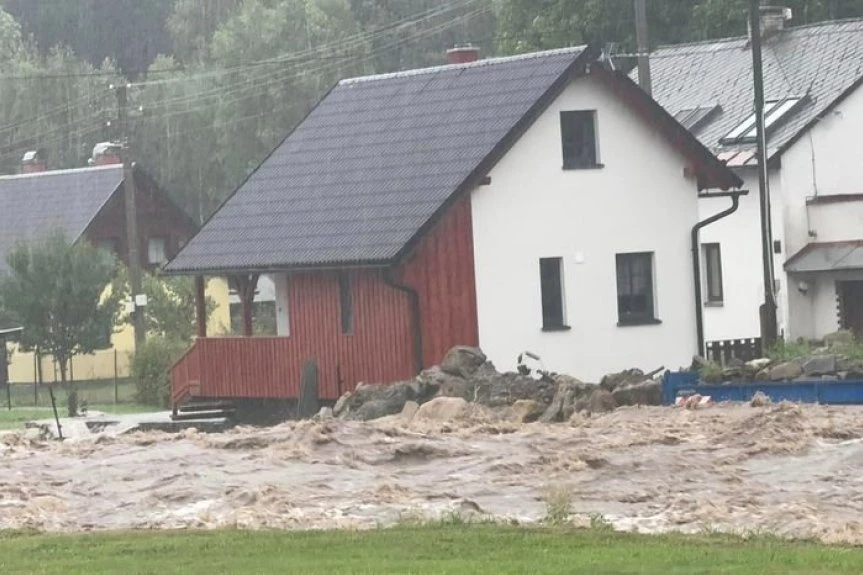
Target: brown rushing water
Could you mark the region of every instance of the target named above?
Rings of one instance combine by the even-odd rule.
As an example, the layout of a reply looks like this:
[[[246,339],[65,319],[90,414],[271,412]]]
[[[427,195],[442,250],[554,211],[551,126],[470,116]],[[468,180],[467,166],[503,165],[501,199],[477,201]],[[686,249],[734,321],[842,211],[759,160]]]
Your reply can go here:
[[[602,514],[619,529],[645,532],[719,530],[746,532],[764,531],[792,537],[814,537],[829,542],[863,543],[863,408],[783,405],[763,407],[717,406],[695,411],[669,408],[622,409],[611,414],[554,425],[509,423],[486,411],[459,422],[405,422],[396,417],[370,423],[333,421],[292,423],[268,429],[238,428],[222,434],[204,435],[191,430],[181,434],[141,433],[120,436],[100,435],[67,443],[31,442],[13,434],[0,438],[0,528],[34,528],[51,532],[95,529],[219,527],[308,529],[359,528],[391,524],[405,517],[434,518],[449,512],[536,522],[547,513],[543,497],[549,490],[570,492],[576,515]]]

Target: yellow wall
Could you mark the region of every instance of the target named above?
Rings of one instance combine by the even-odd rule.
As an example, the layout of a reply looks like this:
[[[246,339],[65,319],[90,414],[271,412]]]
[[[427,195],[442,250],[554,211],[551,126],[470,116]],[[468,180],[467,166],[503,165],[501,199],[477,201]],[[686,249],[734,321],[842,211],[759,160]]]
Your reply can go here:
[[[130,354],[134,348],[134,333],[131,326],[125,324],[112,336],[112,349],[97,351],[94,355],[78,356],[72,360],[72,373],[76,381],[102,379],[125,378],[129,376]],[[216,309],[208,320],[208,335],[226,334],[230,323],[229,291],[227,282],[219,277],[208,281],[207,295],[216,302]],[[9,380],[13,383],[31,383],[35,381],[36,368],[34,354],[19,352],[13,344],[9,344],[13,351],[9,371]],[[43,381],[60,381],[60,374],[51,357],[43,357]]]

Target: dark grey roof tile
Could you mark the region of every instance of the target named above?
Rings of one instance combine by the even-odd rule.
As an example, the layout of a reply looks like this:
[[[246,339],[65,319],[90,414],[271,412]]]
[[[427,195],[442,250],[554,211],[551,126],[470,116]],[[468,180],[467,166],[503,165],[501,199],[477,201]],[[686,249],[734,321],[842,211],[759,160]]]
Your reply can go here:
[[[383,263],[392,259],[410,240],[583,52],[583,47],[522,56],[342,81],[228,200],[167,268],[175,272],[261,269],[363,262]]]
[[[27,242],[43,238],[55,231],[62,231],[72,240],[77,240],[100,210],[123,181],[123,166],[111,166],[52,171],[25,175],[0,177],[0,274],[7,272],[6,255],[19,242]]]

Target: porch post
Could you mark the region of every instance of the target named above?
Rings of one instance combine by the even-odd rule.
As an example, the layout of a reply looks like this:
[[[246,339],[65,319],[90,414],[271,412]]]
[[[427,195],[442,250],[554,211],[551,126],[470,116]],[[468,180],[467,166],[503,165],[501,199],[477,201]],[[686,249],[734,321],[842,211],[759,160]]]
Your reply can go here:
[[[207,338],[207,320],[206,303],[205,280],[204,276],[196,276],[195,281],[195,298],[196,308],[197,334],[198,338]]]
[[[251,337],[253,334],[253,303],[259,275],[255,274],[245,275],[232,276],[232,280],[235,284],[235,288],[240,299],[242,310],[243,332],[243,337]]]

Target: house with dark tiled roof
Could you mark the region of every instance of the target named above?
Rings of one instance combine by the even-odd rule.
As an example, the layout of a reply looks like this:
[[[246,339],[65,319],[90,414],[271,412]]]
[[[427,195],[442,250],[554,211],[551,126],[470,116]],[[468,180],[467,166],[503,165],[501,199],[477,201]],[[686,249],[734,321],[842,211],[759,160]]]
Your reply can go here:
[[[18,244],[37,241],[57,232],[63,232],[70,241],[87,241],[114,251],[121,260],[128,263],[128,250],[126,230],[124,169],[114,156],[98,155],[100,165],[77,169],[49,170],[36,152],[25,155],[21,175],[0,176],[0,276],[9,272],[5,256]],[[152,270],[164,264],[195,231],[196,226],[143,169],[137,166],[133,168],[136,185],[138,225],[140,241],[139,251],[142,267]],[[118,350],[117,363],[113,352],[75,358],[73,367],[76,379],[111,379],[119,371],[120,376],[127,376],[127,352],[132,350],[132,336],[128,329],[112,337],[112,348]],[[14,353],[9,370],[10,382],[22,383],[34,381],[34,360],[30,354]],[[52,361],[46,357],[46,378],[51,378]]]
[[[174,401],[192,398],[274,399],[298,397],[300,373],[308,360],[317,362],[320,397],[333,400],[361,383],[403,380],[436,363],[453,345],[479,345],[500,369],[513,369],[524,350],[540,356],[548,369],[589,378],[636,364],[651,368],[688,364],[697,347],[697,311],[689,237],[697,221],[699,195],[714,193],[737,198],[742,181],[626,76],[609,70],[594,47],[582,47],[480,61],[469,47],[453,51],[454,64],[341,81],[251,175],[167,266],[168,273],[229,276],[247,301],[261,273],[275,276],[279,338],[200,339],[172,371]]]
[[[863,334],[863,168],[860,139],[863,123],[863,19],[838,21],[789,28],[782,18],[772,18],[766,32],[763,46],[768,161],[773,237],[773,261],[780,330],[787,339],[818,338],[844,327]],[[701,231],[705,301],[705,331],[708,342],[750,338],[760,333],[758,308],[763,301],[763,286],[758,179],[756,170],[751,51],[747,35],[701,43],[660,47],[650,55],[654,98],[743,179],[753,193],[741,200],[740,213]],[[716,200],[702,200],[699,207],[702,217],[721,209]]]

